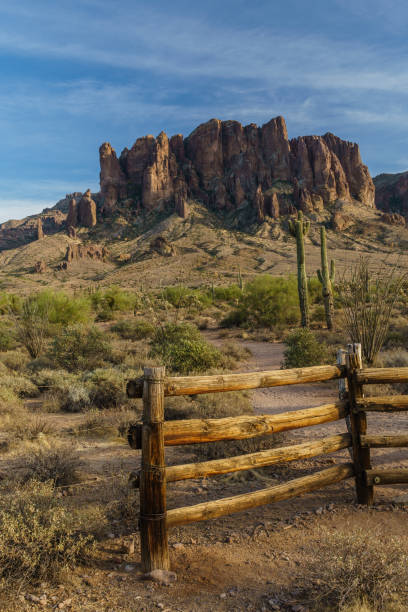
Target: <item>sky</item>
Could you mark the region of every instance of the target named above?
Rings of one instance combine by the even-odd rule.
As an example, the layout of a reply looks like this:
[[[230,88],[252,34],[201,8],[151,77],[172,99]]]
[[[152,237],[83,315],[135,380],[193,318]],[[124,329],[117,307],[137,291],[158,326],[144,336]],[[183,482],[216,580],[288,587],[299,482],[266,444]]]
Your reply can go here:
[[[73,191],[99,190],[99,145],[109,140],[118,153],[126,146],[130,147],[138,137],[159,132],[188,134],[199,124],[214,117],[261,125],[279,114],[285,117],[290,137],[329,132],[360,144],[362,157],[373,176],[381,172],[400,172],[408,169],[408,75],[407,48],[408,4],[403,0],[265,0],[119,0],[0,0],[0,221],[39,212]]]

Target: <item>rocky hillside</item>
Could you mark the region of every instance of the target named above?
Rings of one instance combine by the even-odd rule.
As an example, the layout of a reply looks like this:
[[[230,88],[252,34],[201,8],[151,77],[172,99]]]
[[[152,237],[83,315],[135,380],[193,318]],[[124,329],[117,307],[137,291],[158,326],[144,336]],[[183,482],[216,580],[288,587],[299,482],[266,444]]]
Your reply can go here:
[[[374,186],[367,168],[362,162],[357,144],[344,141],[330,133],[321,136],[306,136],[289,140],[284,119],[278,116],[261,127],[251,124],[245,127],[235,121],[222,121],[215,119],[199,126],[186,138],[178,134],[170,138],[163,132],[156,138],[148,136],[138,139],[130,149],[125,148],[119,158],[109,143],[104,143],[100,149],[100,165],[101,209],[106,214],[112,213],[120,202],[135,206],[135,212],[160,208],[165,204],[172,204],[181,216],[186,216],[188,199],[198,200],[215,210],[236,210],[248,204],[260,222],[267,216],[274,218],[293,213],[296,207],[306,212],[320,211],[337,200],[351,201],[355,199],[370,207],[374,207]]]
[[[381,174],[375,177],[374,180],[376,191],[375,201],[377,208],[387,213],[401,215],[404,219],[408,218],[408,172],[393,174]]]

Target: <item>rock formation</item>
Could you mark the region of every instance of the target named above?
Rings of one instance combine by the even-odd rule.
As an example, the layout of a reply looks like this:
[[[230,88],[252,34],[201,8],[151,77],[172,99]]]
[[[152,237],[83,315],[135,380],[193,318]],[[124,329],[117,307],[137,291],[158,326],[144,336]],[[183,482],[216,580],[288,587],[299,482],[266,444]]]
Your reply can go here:
[[[381,216],[380,220],[384,223],[391,225],[405,227],[406,225],[406,219],[401,215],[397,213],[383,213]]]
[[[103,246],[97,245],[72,244],[68,245],[65,257],[65,261],[69,263],[80,260],[86,259],[90,259],[100,261],[104,261],[108,253],[107,249]]]
[[[68,215],[67,216],[66,222],[67,228],[73,227],[73,228],[77,227],[78,223],[78,211],[77,202],[75,198],[72,198],[69,203]]]
[[[62,229],[65,223],[66,215],[59,210],[55,209],[48,209],[40,215],[42,216],[28,217],[21,220],[11,220],[0,224],[0,250],[15,248],[36,240],[42,235],[50,235],[54,234]]]
[[[157,236],[150,244],[150,248],[154,251],[161,255],[169,257],[175,255],[175,248],[167,240],[167,239],[162,236]]]
[[[91,191],[88,189],[82,197],[78,205],[78,222],[81,226],[89,228],[95,226],[97,222],[96,211],[96,204],[91,195]]]
[[[37,240],[41,240],[44,238],[44,234],[41,217],[38,217],[37,220]]]
[[[380,174],[374,178],[376,193],[375,199],[377,208],[388,213],[398,213],[408,219],[408,172],[394,174]]]
[[[47,269],[47,265],[45,261],[43,260],[39,260],[41,261],[36,262],[34,268],[34,272],[40,274],[41,274],[45,273]]]
[[[347,201],[356,199],[368,206],[374,206],[374,186],[366,166],[362,163],[358,145],[344,141],[330,133],[321,136],[306,136],[289,140],[284,119],[278,116],[261,127],[251,124],[243,127],[239,122],[213,119],[199,126],[185,139],[179,134],[169,140],[163,131],[156,139],[151,135],[137,139],[131,149],[124,149],[119,159],[109,143],[104,143],[100,150],[102,206],[104,210],[113,210],[119,201],[130,199],[137,200],[142,209],[150,210],[173,204],[178,213],[185,217],[187,199],[196,199],[217,210],[231,210],[250,204],[259,221],[267,215],[275,217],[280,213],[277,197],[271,197],[271,188],[281,181],[293,186],[293,199],[296,207],[306,212],[319,211],[330,203],[339,199]]]

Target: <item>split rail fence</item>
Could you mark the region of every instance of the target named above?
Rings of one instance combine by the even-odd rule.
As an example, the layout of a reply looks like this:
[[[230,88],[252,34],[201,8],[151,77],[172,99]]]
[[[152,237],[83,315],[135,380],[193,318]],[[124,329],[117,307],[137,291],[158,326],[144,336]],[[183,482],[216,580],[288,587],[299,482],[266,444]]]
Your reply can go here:
[[[408,483],[408,470],[381,470],[371,469],[370,448],[408,447],[408,433],[392,436],[367,434],[367,412],[375,411],[392,412],[408,410],[408,394],[385,397],[364,397],[363,388],[364,384],[408,382],[408,368],[362,368],[360,344],[348,345],[348,351],[339,351],[338,364],[294,369],[207,376],[165,377],[165,367],[145,368],[143,378],[128,382],[127,390],[129,397],[143,397],[143,421],[129,427],[128,439],[131,447],[142,451],[141,469],[139,474],[141,553],[143,571],[149,572],[155,569],[169,569],[168,529],[178,525],[215,518],[274,502],[288,499],[354,477],[358,503],[372,505],[374,484]],[[192,395],[329,381],[339,379],[339,400],[317,407],[271,415],[243,416],[229,418],[164,421],[164,401],[166,396]],[[352,460],[287,482],[248,493],[170,510],[166,509],[166,483],[176,481],[204,477],[260,467],[331,453],[349,448]],[[170,446],[249,438],[337,421],[345,418],[348,432],[299,444],[291,445],[229,458],[165,467],[165,446]]]

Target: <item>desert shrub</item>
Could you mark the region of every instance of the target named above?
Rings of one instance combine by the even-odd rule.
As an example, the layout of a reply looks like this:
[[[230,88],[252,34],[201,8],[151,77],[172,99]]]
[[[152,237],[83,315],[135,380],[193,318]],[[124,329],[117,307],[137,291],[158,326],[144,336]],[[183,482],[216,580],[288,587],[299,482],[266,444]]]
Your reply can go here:
[[[3,352],[7,351],[12,350],[16,347],[16,340],[14,332],[11,322],[1,322],[0,329],[0,351]]]
[[[31,451],[24,460],[24,481],[35,480],[42,482],[52,482],[54,486],[68,485],[77,481],[77,471],[81,464],[78,454],[75,448],[71,445],[60,443],[56,443],[49,446],[43,445]]]
[[[86,385],[85,385],[79,381],[75,381],[75,383],[69,386],[66,391],[65,395],[59,394],[58,398],[58,406],[60,410],[73,413],[82,412],[89,409],[91,402],[90,392]]]
[[[86,370],[92,370],[101,366],[112,358],[112,348],[106,334],[94,327],[68,327],[61,332],[54,340],[50,354],[56,365],[71,372]]]
[[[126,389],[126,381],[125,374],[114,368],[99,368],[86,376],[86,381],[90,391],[90,397],[92,404],[99,408],[115,408],[127,402]]]
[[[229,361],[229,366],[233,367],[239,362],[243,361],[251,355],[251,351],[235,342],[230,341],[223,344],[220,350],[223,354]]]
[[[392,349],[394,350],[385,351],[380,354],[381,366],[384,367],[408,367],[408,351],[404,349]]]
[[[54,430],[51,424],[44,418],[38,415],[33,415],[24,410],[17,415],[14,413],[9,423],[8,431],[12,432],[15,439],[23,441],[25,440],[32,441],[39,439],[42,436],[52,434]]]
[[[65,370],[57,370],[43,369],[33,373],[32,380],[41,391],[46,391],[48,400],[52,402],[57,409],[69,412],[80,412],[89,409],[90,405],[90,399],[89,390],[86,384],[80,379],[79,375],[74,374]]]
[[[391,317],[396,308],[398,302],[406,289],[406,274],[401,273],[395,265],[391,270],[381,269],[374,269],[367,258],[362,258],[352,269],[349,277],[343,276],[338,285],[339,300],[343,309],[345,324],[351,343],[361,343],[363,356],[368,365],[373,364],[385,341],[388,333]]]
[[[37,301],[35,296],[31,296],[23,301],[20,314],[15,317],[16,333],[17,340],[25,347],[32,358],[35,359],[44,352],[47,342],[47,338],[49,331],[49,304]]]
[[[52,483],[29,482],[19,487],[11,493],[1,491],[0,498],[0,573],[3,590],[11,583],[18,583],[21,587],[25,584],[36,584],[43,580],[58,581],[62,571],[73,567],[90,553],[93,547],[93,539],[89,536],[82,535],[79,531],[83,525],[77,513],[71,509],[64,508],[61,502],[54,494]]]
[[[85,296],[70,296],[62,291],[58,291],[44,290],[31,297],[32,302],[36,304],[40,310],[47,313],[49,323],[59,326],[65,326],[82,323],[89,321],[91,307],[89,299]]]
[[[298,296],[296,280],[293,278],[273,277],[269,275],[261,275],[246,285],[240,297],[237,308],[222,321],[222,326],[267,327],[297,323],[299,316]]]
[[[242,290],[239,286],[234,284],[227,287],[225,286],[218,287],[214,287],[213,291],[214,295],[214,299],[217,301],[221,301],[226,302],[232,304],[238,302],[242,295]]]
[[[138,417],[134,411],[126,409],[104,411],[98,410],[92,410],[88,412],[83,422],[81,422],[77,428],[77,435],[83,435],[101,437],[118,436],[126,438],[128,430],[130,424],[135,422]],[[140,412],[139,417],[142,416]]]
[[[9,386],[5,386],[0,383],[0,414],[10,413],[17,412],[17,410],[21,409],[22,405],[21,399],[17,395]]]
[[[360,530],[343,533],[323,530],[319,539],[318,555],[310,562],[302,567],[303,575],[298,579],[305,585],[304,589],[309,596],[315,610],[339,610],[346,606],[351,606],[363,601],[377,611],[389,610],[397,597],[405,598],[406,603],[408,575],[408,558],[406,546],[400,539],[388,536],[385,542],[382,535]]]
[[[3,315],[9,314],[11,312],[16,314],[21,312],[22,304],[22,298],[15,294],[11,294],[4,292],[0,292],[0,314]]]
[[[13,350],[12,351],[8,351],[0,355],[0,362],[4,364],[8,369],[13,370],[17,372],[21,372],[25,369],[29,362],[29,356],[24,352]]]
[[[211,305],[211,298],[209,294],[198,289],[193,289],[183,286],[174,286],[172,287],[166,287],[162,292],[162,298],[176,308],[188,308],[194,310],[201,311],[202,309]]]
[[[171,369],[178,372],[186,374],[190,372],[202,372],[211,368],[219,367],[222,363],[223,359],[220,351],[205,341],[196,327],[190,324],[176,324],[170,323],[163,326],[158,327],[153,337],[151,347],[151,356],[160,358],[163,363]]]
[[[282,368],[295,368],[311,366],[327,363],[329,359],[327,347],[323,342],[319,343],[313,333],[306,328],[302,328],[295,330],[288,335],[285,341],[287,347],[284,353],[284,358],[282,362]]]
[[[34,397],[38,395],[38,389],[36,385],[28,378],[24,376],[20,375],[8,375],[2,373],[0,376],[0,385],[7,388],[11,389],[17,396],[22,397]]]
[[[127,312],[133,310],[137,301],[137,295],[122,289],[116,286],[112,286],[104,290],[99,290],[91,294],[91,300],[93,308],[98,312],[102,312],[111,313],[120,311],[121,312]]]
[[[144,320],[122,320],[114,324],[110,328],[112,332],[116,333],[124,339],[137,340],[143,339],[152,336],[155,330],[155,326],[149,322]]]

